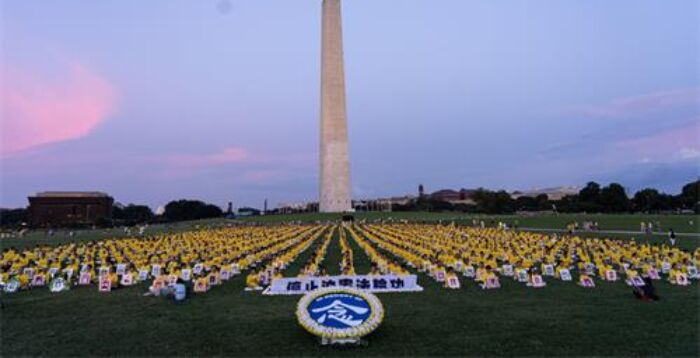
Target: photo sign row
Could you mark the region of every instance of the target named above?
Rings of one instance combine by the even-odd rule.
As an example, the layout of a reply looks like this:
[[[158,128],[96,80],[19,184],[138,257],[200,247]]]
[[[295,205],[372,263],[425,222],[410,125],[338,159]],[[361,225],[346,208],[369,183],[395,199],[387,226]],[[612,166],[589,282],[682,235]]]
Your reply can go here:
[[[342,276],[305,277],[273,279],[271,285],[262,292],[267,295],[287,295],[302,294],[322,288],[348,288],[371,292],[416,292],[424,290],[417,283],[417,275],[351,275],[353,276],[344,275]]]

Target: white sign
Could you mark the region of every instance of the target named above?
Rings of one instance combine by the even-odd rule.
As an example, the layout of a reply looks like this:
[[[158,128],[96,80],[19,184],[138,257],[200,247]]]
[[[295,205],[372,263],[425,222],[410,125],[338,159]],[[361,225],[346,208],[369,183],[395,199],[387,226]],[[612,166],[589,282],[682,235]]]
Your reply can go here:
[[[352,288],[364,291],[373,292],[416,292],[421,291],[424,289],[417,284],[417,275],[404,275],[400,276],[392,275],[366,276],[359,275],[353,276],[346,276],[305,277],[293,278],[284,278],[274,279],[269,287],[262,293],[266,295],[284,295],[301,294],[321,288]]]
[[[124,274],[121,279],[120,283],[124,286],[130,286],[134,284],[133,278],[132,274],[128,273],[130,274]]]
[[[19,281],[15,279],[11,279],[4,288],[4,292],[8,293],[12,293],[17,292],[20,287],[20,283]]]
[[[460,282],[457,276],[449,276],[447,279],[447,287],[453,289],[458,289],[461,287]]]
[[[111,281],[107,278],[101,278],[99,282],[99,292],[110,292],[111,290]]]
[[[537,288],[541,288],[546,286],[546,284],[543,279],[542,276],[538,275],[532,275],[531,280],[531,287]]]
[[[231,276],[231,272],[230,271],[226,269],[222,269],[220,272],[220,276],[222,281],[227,281],[229,280]]]
[[[181,271],[180,278],[184,281],[190,281],[191,277],[191,270],[189,269],[184,269]]]
[[[199,263],[195,265],[193,269],[193,273],[196,275],[198,275],[202,272],[203,268],[203,264]]]
[[[65,285],[65,281],[61,278],[57,278],[51,282],[49,288],[51,292],[59,292],[63,291],[66,287]]]
[[[481,285],[482,289],[496,289],[500,288],[500,283],[497,277],[491,277],[487,279],[487,281],[483,284]]]
[[[237,275],[241,273],[239,265],[236,263],[232,264],[231,265],[231,271],[233,275]]]
[[[153,276],[155,278],[159,277],[161,274],[161,266],[157,264],[153,264],[151,268],[151,276]]]
[[[91,280],[91,274],[88,272],[84,272],[80,274],[79,279],[79,285],[89,285]]]
[[[560,279],[563,281],[571,281],[572,279],[571,273],[570,273],[569,269],[561,269],[560,272]]]
[[[116,267],[116,271],[115,271],[117,275],[122,275],[125,273],[126,269],[126,265],[124,264],[117,264]]]

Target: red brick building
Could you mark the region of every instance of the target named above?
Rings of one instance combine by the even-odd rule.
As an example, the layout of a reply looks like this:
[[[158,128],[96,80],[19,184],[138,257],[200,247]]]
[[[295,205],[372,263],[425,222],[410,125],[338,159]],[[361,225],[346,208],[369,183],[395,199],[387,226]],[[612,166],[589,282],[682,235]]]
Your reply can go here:
[[[28,219],[31,226],[38,227],[74,226],[91,225],[98,224],[107,220],[111,219],[114,199],[105,193],[97,192],[41,192],[29,197]]]

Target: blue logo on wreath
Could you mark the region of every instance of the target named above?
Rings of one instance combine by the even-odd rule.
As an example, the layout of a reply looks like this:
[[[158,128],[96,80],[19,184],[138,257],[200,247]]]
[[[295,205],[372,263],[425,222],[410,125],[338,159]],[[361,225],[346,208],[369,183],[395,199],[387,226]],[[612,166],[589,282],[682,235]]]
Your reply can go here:
[[[326,327],[338,329],[352,328],[360,325],[367,321],[371,313],[370,303],[361,297],[349,294],[339,293],[331,293],[329,294],[320,296],[316,298],[307,306],[307,310],[311,318],[319,324]]]

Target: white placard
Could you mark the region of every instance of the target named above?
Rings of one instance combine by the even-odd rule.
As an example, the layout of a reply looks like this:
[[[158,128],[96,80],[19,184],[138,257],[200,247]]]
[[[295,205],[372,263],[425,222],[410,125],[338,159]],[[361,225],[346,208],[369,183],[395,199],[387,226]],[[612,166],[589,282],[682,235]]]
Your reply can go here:
[[[545,266],[544,264],[544,274],[547,276],[551,276],[551,277],[555,276],[555,270],[554,265],[550,264],[546,264]]]
[[[269,287],[262,293],[268,295],[286,295],[301,294],[321,288],[329,288],[333,287],[342,288],[351,288],[371,292],[412,292],[423,291],[422,287],[417,284],[417,275],[387,275],[371,276],[357,275],[353,276],[345,275],[343,276],[307,277],[274,279]]]
[[[232,264],[231,265],[231,269],[232,275],[237,275],[241,273],[239,265],[236,263]]]
[[[193,272],[195,275],[199,275],[202,272],[203,268],[203,264],[199,263],[193,267]]]
[[[20,283],[19,281],[15,279],[11,279],[4,288],[4,292],[7,293],[14,293],[18,291],[20,287]]]
[[[61,278],[57,278],[52,281],[49,286],[50,292],[59,292],[63,291],[66,287],[65,286],[65,281]]]
[[[151,276],[155,278],[159,277],[161,274],[161,266],[157,264],[153,264],[151,268]]]
[[[124,274],[121,279],[120,284],[124,286],[130,286],[134,284],[133,275],[131,274]]]
[[[542,276],[538,275],[532,275],[531,280],[531,286],[535,288],[541,288],[546,286],[546,284],[543,279]]]
[[[459,279],[457,276],[452,275],[447,278],[447,287],[453,289],[458,289],[461,287]]]
[[[111,290],[111,280],[110,282],[109,278],[101,278],[99,282],[99,292],[110,292]]]
[[[189,269],[184,269],[181,271],[180,278],[184,281],[190,281],[191,277],[191,270]]]
[[[572,277],[570,272],[569,269],[561,269],[560,272],[560,279],[563,281],[572,281]]]
[[[138,276],[138,280],[140,281],[144,281],[148,279],[148,274],[149,274],[148,270],[139,270]]]
[[[91,273],[89,272],[84,272],[80,274],[79,279],[79,285],[89,285],[91,281]]]
[[[125,273],[126,269],[126,265],[124,264],[117,264],[116,267],[116,271],[115,271],[117,275],[122,275]]]

